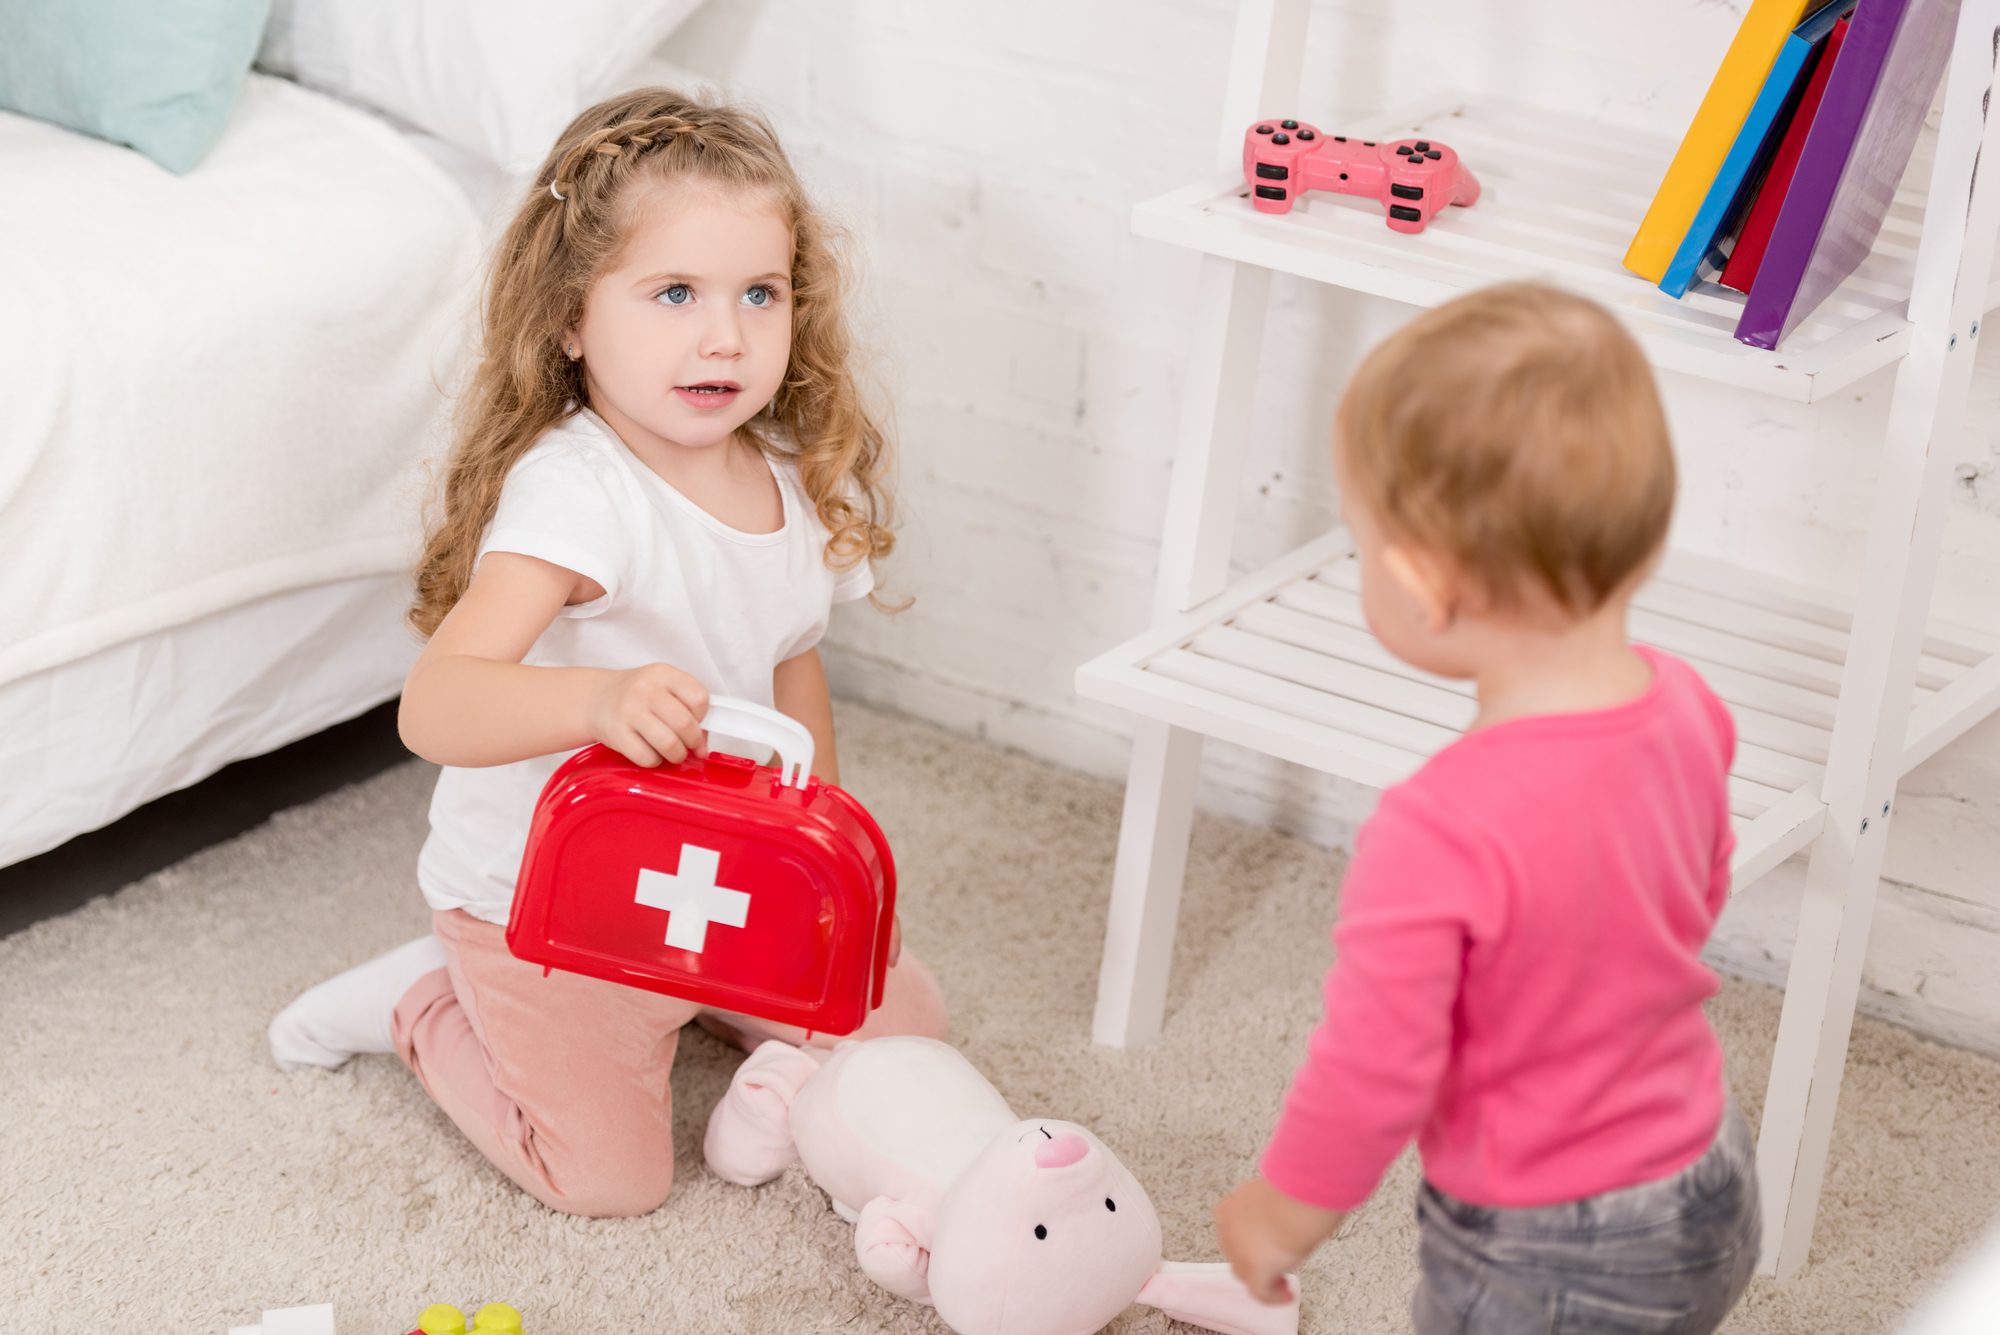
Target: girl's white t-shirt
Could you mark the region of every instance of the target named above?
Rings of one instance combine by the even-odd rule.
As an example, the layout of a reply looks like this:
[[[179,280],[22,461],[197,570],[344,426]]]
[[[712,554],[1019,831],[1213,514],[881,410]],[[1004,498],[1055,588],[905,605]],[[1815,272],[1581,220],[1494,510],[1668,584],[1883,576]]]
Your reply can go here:
[[[710,692],[771,706],[775,666],[814,647],[825,632],[831,604],[865,597],[874,587],[868,563],[837,573],[824,561],[828,534],[791,466],[772,462],[783,503],[783,526],[770,534],[749,534],[728,527],[686,498],[639,460],[598,417],[585,409],[548,431],[512,468],[478,556],[497,550],[535,556],[587,576],[604,588],[604,597],[564,608],[521,660],[528,665],[631,668],[662,661],[691,674]],[[442,769],[430,808],[431,832],[420,854],[417,877],[426,900],[436,910],[462,909],[490,923],[506,923],[536,799],[551,774],[573,751],[492,767]]]

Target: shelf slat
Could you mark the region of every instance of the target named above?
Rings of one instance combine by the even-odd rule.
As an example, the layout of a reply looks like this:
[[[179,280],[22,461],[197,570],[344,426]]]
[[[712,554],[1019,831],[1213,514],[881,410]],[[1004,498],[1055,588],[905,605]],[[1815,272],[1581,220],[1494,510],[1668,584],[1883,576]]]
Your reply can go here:
[[[1844,635],[1852,629],[1852,601],[1847,595],[1829,590],[1814,589],[1774,576],[1703,556],[1669,550],[1655,582],[1669,582],[1832,628]],[[1922,651],[1928,656],[1964,667],[1979,663],[2000,649],[2000,638],[1970,628],[1933,621]]]
[[[1433,687],[1397,674],[1249,633],[1230,624],[1205,631],[1191,642],[1190,649],[1197,654],[1396,713],[1439,730],[1441,746],[1471,726],[1477,710],[1476,702],[1466,695]]]
[[[1336,728],[1360,738],[1392,747],[1421,759],[1449,744],[1460,734],[1450,728],[1214,658],[1184,650],[1175,650],[1161,656],[1149,670],[1152,674],[1190,685],[1203,686],[1216,694]]]
[[[1346,534],[1338,529],[1246,578],[1214,600],[1160,625],[1078,670],[1081,695],[1378,787],[1400,781],[1471,725],[1477,708],[1471,683],[1434,677],[1399,661],[1368,632],[1359,596],[1359,567]],[[1838,597],[1705,560],[1673,556],[1635,598],[1629,626],[1635,639],[1680,656],[1705,677],[1737,721],[1738,747],[1729,782],[1730,807],[1742,841],[1734,865],[1739,886],[1802,846],[1817,831],[1819,789],[1847,645],[1844,613]],[[1938,628],[1924,676],[1944,689],[1918,691],[1910,753],[1921,760],[2000,692],[2000,655],[1981,652],[1972,633]]]
[[[1845,663],[1846,632],[1787,612],[1774,611],[1699,589],[1677,585],[1656,577],[1637,592],[1632,605],[1639,615],[1634,622],[1652,629],[1634,632],[1645,640],[1651,635],[1672,637],[1692,659],[1707,655],[1717,663],[1753,666],[1761,652],[1746,645],[1784,651],[1786,671],[1832,684],[1817,689],[1830,700],[1838,690],[1839,667]],[[1916,684],[1921,693],[1942,689],[1963,672],[1963,660],[1926,654],[1919,658]],[[1359,606],[1359,571],[1352,562],[1324,569],[1317,583],[1349,591]],[[1726,640],[1711,639],[1711,632],[1720,632]],[[1824,667],[1802,660],[1818,660]],[[1974,653],[1971,662],[1985,657]]]
[[[1476,692],[1472,682],[1432,676],[1397,659],[1367,630],[1303,613],[1285,604],[1286,590],[1269,601],[1246,607],[1229,624],[1267,639],[1294,645],[1370,667],[1471,699]]]

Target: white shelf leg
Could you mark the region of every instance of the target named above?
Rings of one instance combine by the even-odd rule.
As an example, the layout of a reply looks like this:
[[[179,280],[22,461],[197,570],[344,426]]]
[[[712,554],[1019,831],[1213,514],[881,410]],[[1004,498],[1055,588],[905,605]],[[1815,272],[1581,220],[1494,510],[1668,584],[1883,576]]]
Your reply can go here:
[[[1949,491],[1952,441],[1960,430],[2000,209],[1993,171],[1981,173],[1969,198],[1964,187],[1983,143],[1989,162],[2000,158],[2000,116],[1986,124],[1983,105],[1992,81],[2000,0],[1966,0],[1961,20],[1911,306],[1913,349],[1898,369],[1868,538],[1863,576],[1825,776],[1826,823],[1813,850],[1760,1131],[1757,1159],[1765,1222],[1760,1272],[1790,1279],[1806,1264],[1823,1179],[1909,721],[1916,666],[1924,637]]]
[[[1196,329],[1165,517],[1154,616],[1157,621],[1173,617],[1220,593],[1227,584],[1232,534],[1271,277],[1267,269],[1206,255],[1202,260],[1196,307]]]
[[[1268,270],[1204,255],[1195,312],[1195,335],[1162,539],[1155,619],[1172,617],[1221,592],[1227,582],[1229,553],[1270,280]],[[1160,1034],[1201,751],[1200,734],[1141,719],[1135,733],[1093,1030],[1094,1042],[1120,1047],[1140,1047]],[[1239,6],[1217,158],[1225,166],[1239,160],[1243,128],[1259,115],[1290,113],[1298,92],[1310,0],[1242,0]]]
[[[1921,332],[1900,369],[1866,558],[1868,567],[1854,624],[1825,782],[1826,824],[1813,848],[1766,1098],[1758,1154],[1765,1231],[1760,1270],[1786,1279],[1798,1273],[1806,1262],[1866,952],[1929,602],[1948,490],[1951,454],[1942,447],[1923,457],[1931,440],[1928,418],[1942,427],[1959,419],[1940,402],[1954,379],[1961,404],[1965,377],[1948,377],[1945,351]]]
[[[1243,133],[1256,118],[1295,115],[1310,8],[1309,0],[1239,0],[1229,76],[1226,84],[1219,147],[1219,166],[1226,169],[1240,162]]]
[[[1227,581],[1229,550],[1270,280],[1269,270],[1204,256],[1197,302],[1196,332],[1163,533],[1155,618],[1164,620],[1220,592]],[[1120,1047],[1142,1047],[1160,1034],[1201,749],[1201,735],[1154,721],[1137,721],[1093,1029],[1094,1042]]]
[[[1095,1043],[1136,1049],[1158,1038],[1161,1029],[1203,740],[1201,734],[1150,720],[1137,723],[1124,807],[1092,1034]]]

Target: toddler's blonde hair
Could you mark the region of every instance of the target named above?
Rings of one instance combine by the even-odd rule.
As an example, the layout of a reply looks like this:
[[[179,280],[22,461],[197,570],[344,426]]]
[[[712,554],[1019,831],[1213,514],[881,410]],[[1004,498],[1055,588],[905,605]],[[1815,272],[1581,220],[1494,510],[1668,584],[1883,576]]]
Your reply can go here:
[[[636,202],[645,190],[692,184],[765,194],[792,231],[793,322],[790,361],[768,416],[753,417],[742,430],[762,451],[791,460],[829,538],[826,558],[838,569],[886,555],[894,545],[889,436],[859,389],[845,305],[844,233],[815,209],[766,120],[745,108],[702,104],[665,88],[644,88],[606,100],[580,114],[556,141],[496,249],[484,297],[481,355],[461,401],[455,439],[444,469],[415,576],[415,602],[406,619],[424,637],[431,635],[471,582],[478,547],[513,465],[547,430],[590,401],[583,368],[564,353],[564,331],[580,319],[593,282],[616,263],[637,218]]]
[[[1392,537],[1436,549],[1481,583],[1499,607],[1520,607],[1530,587],[1539,584],[1571,615],[1587,616],[1645,567],[1664,543],[1675,498],[1677,468],[1651,369],[1635,341],[1609,312],[1588,300],[1538,284],[1512,283],[1475,292],[1421,315],[1374,350],[1351,379],[1338,418],[1347,481]]]

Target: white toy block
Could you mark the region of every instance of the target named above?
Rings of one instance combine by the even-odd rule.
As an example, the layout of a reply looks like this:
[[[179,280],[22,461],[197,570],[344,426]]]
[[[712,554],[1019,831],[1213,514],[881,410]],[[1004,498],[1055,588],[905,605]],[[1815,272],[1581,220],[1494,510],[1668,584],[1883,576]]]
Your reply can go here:
[[[332,1303],[263,1311],[261,1325],[231,1327],[227,1335],[336,1335]]]

